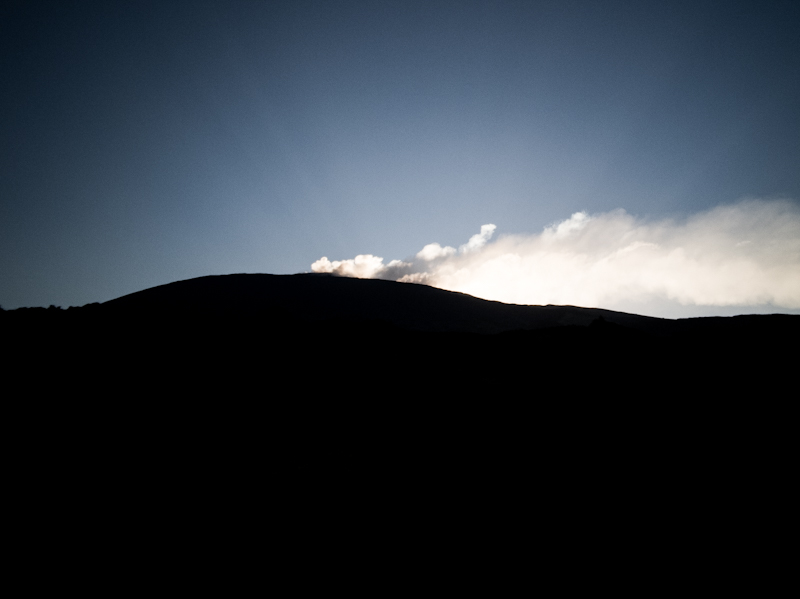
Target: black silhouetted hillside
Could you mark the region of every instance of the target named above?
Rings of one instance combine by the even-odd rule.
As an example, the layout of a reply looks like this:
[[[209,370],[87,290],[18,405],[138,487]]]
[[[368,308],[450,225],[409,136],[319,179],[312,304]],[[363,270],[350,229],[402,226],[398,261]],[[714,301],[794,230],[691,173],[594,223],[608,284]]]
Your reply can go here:
[[[630,326],[635,322],[638,329],[658,331],[666,323],[662,320],[603,310],[558,306],[520,306],[479,299],[468,295],[415,284],[400,284],[383,280],[346,278],[322,274],[280,275],[243,274],[205,277],[172,283],[131,294],[103,304],[103,310],[116,312],[172,311],[212,316],[261,316],[273,311],[280,317],[315,322],[330,320],[365,321],[382,321],[404,329],[423,331],[494,333],[511,330],[527,330],[572,324],[587,325],[601,316],[610,322]]]
[[[0,312],[9,358],[21,372],[47,364],[66,378],[93,371],[118,389],[150,387],[153,392],[181,393],[183,388],[237,392],[259,379],[282,385],[321,387],[341,384],[362,390],[364,385],[407,385],[422,392],[448,389],[469,393],[479,388],[508,389],[521,385],[549,389],[563,385],[570,393],[614,388],[616,394],[628,396],[638,387],[655,393],[694,389],[712,393],[714,388],[742,391],[771,385],[790,362],[789,348],[800,331],[800,316],[771,315],[671,320],[580,307],[507,305],[420,285],[319,275],[240,275],[202,277],[155,287],[105,302],[67,310],[31,308]]]
[[[512,530],[536,509],[558,525],[569,521],[590,532],[602,524],[631,518],[637,530],[685,531],[687,524],[720,536],[744,510],[757,510],[759,526],[788,495],[796,393],[794,352],[800,317],[784,315],[665,320],[601,310],[559,306],[511,306],[418,285],[314,275],[229,275],[181,281],[80,308],[31,308],[1,311],[3,403],[16,501],[50,530],[62,531],[70,521],[82,529],[62,534],[65,539],[77,538],[89,520],[125,539],[143,536],[149,544],[166,530],[191,542],[205,535],[209,514],[249,534],[254,521],[287,521],[295,533],[304,522],[316,534],[355,517],[408,530],[449,513],[463,530],[465,505]]]

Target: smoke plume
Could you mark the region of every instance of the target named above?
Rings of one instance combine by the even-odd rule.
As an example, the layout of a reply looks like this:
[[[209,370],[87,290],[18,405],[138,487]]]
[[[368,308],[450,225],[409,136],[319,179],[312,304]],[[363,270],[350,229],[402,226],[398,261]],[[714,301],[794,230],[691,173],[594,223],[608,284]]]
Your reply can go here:
[[[382,258],[371,255],[358,255],[354,259],[330,262],[326,256],[310,265],[313,271],[365,278],[384,278],[403,282],[422,283],[487,299],[520,304],[563,304],[673,315],[682,314],[666,306],[771,306],[788,309],[800,309],[800,209],[788,201],[750,201],[719,207],[678,220],[649,221],[633,217],[623,210],[591,215],[581,211],[537,234],[502,236],[491,242],[496,226],[488,223],[459,248],[430,243],[411,258],[384,263]]]

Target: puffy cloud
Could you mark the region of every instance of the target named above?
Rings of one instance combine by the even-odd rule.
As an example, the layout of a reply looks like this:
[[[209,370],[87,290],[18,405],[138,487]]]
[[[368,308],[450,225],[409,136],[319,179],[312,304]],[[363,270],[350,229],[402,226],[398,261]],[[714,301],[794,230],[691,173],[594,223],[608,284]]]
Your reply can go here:
[[[593,215],[580,212],[535,234],[502,236],[490,243],[496,226],[486,225],[457,251],[432,242],[407,262],[393,261],[384,266],[382,259],[369,255],[358,256],[353,260],[329,262],[326,257],[312,264],[312,270],[352,276],[388,278],[405,282],[423,283],[492,300],[523,304],[566,304],[599,307],[659,315],[681,315],[665,306],[747,306],[766,305],[794,309],[800,308],[800,211],[797,205],[786,201],[750,201],[716,208],[678,220],[649,221],[633,217],[622,210]]]
[[[579,231],[587,225],[590,219],[586,212],[579,212],[573,214],[570,218],[559,223],[546,227],[543,233],[545,237],[563,238],[568,236],[572,233]]]
[[[320,273],[334,273],[339,275],[360,278],[374,278],[385,268],[383,264],[383,258],[378,257],[370,254],[356,256],[354,259],[330,262],[327,257],[322,257],[311,265],[312,271]]]
[[[480,233],[472,236],[467,244],[461,246],[459,250],[463,253],[473,252],[483,247],[492,236],[496,228],[495,224],[485,224],[487,225],[482,225]]]
[[[437,243],[432,243],[425,246],[421,251],[416,254],[416,258],[426,261],[432,261],[436,259],[449,256],[455,254],[456,252],[455,248],[449,246],[443,247]]]

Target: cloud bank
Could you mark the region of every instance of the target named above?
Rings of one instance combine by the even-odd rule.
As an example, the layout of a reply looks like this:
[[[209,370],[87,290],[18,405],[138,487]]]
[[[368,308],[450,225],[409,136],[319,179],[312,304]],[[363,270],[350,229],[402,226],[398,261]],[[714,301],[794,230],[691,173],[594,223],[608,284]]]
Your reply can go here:
[[[487,299],[520,304],[566,304],[672,316],[689,315],[675,306],[774,306],[775,310],[800,308],[800,208],[789,201],[748,201],[728,206],[722,206],[678,220],[649,221],[633,217],[622,210],[593,215],[581,211],[537,234],[502,236],[492,242],[495,225],[487,224],[458,249],[434,243],[425,246],[414,257],[385,264],[382,258],[370,254],[331,263],[326,256],[311,264],[312,271],[364,278],[381,278],[404,282],[422,283]]]

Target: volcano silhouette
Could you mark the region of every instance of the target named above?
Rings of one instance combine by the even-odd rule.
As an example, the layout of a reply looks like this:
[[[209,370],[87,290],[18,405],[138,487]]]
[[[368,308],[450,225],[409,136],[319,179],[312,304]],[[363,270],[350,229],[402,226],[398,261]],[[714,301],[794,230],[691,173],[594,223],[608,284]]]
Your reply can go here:
[[[203,481],[210,466],[238,481],[272,481],[276,467],[288,473],[276,488],[294,488],[299,478],[322,481],[334,490],[354,459],[361,464],[358,484],[370,485],[374,474],[412,454],[414,472],[424,472],[427,481],[439,480],[455,460],[467,474],[478,464],[505,480],[525,480],[544,463],[577,480],[593,480],[592,492],[609,484],[635,484],[641,473],[681,455],[672,472],[690,472],[692,493],[720,463],[718,456],[726,451],[732,481],[745,463],[771,481],[790,470],[778,457],[794,455],[783,447],[792,436],[796,359],[792,350],[800,331],[800,316],[773,315],[666,320],[591,308],[507,305],[421,285],[320,275],[247,275],[207,276],[163,285],[105,302],[67,310],[36,308],[1,311],[6,418],[20,433],[13,447],[25,447],[34,473],[51,462],[69,485],[77,464],[91,463],[91,485],[106,483],[108,473],[130,473],[133,463],[158,493],[191,466]],[[625,480],[609,483],[608,472],[620,463],[629,463]]]
[[[681,389],[756,389],[779,379],[775,374],[790,369],[786,348],[800,334],[800,316],[767,315],[669,320],[593,308],[509,305],[423,285],[312,274],[285,275],[237,274],[196,278],[151,288],[102,303],[69,310],[19,309],[0,313],[12,357],[23,368],[33,368],[24,358],[46,351],[59,357],[56,366],[67,379],[85,371],[88,363],[99,377],[126,381],[134,387],[170,388],[176,391],[241,388],[263,377],[278,377],[310,383],[329,376],[378,384],[401,380],[408,384],[470,391],[473,385],[512,387],[531,384],[550,389],[569,380],[569,388],[589,391],[617,381],[619,390],[656,385],[675,394]]]
[[[144,290],[106,302],[102,306],[106,313],[167,312],[212,316],[251,317],[272,311],[308,322],[320,322],[332,320],[359,322],[382,322],[407,330],[436,332],[464,332],[489,334],[515,330],[530,330],[569,325],[587,326],[599,318],[611,323],[656,332],[669,330],[668,321],[618,312],[569,306],[534,306],[514,305],[480,299],[462,293],[447,291],[423,285],[372,279],[357,279],[325,274],[275,275],[261,274],[238,274],[204,277],[172,283]]]

